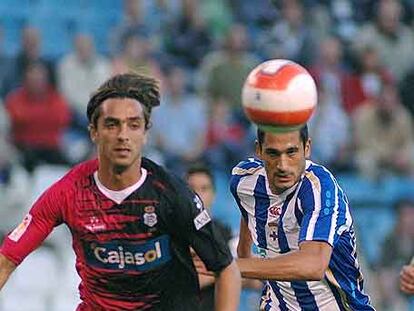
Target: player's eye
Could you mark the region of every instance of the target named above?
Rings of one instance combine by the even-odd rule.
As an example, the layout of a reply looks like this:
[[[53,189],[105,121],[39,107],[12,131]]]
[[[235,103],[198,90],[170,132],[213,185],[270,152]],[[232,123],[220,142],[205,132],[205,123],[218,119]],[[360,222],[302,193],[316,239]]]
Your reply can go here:
[[[266,155],[268,155],[270,157],[274,158],[279,156],[281,154],[277,151],[272,149],[268,149],[265,151]]]
[[[108,121],[110,122],[105,122],[105,127],[109,129],[114,129],[116,127],[116,123],[112,121]]]
[[[131,123],[130,122],[130,127],[133,129],[139,129],[141,127],[141,123],[139,121],[135,121]]]

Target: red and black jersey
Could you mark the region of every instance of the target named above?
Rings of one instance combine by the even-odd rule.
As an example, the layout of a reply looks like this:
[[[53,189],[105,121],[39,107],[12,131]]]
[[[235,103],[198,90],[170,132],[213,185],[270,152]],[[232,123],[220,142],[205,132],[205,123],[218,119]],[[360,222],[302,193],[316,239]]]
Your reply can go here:
[[[73,237],[73,247],[76,254],[76,267],[82,281],[79,287],[82,302],[78,309],[83,311],[116,310],[197,310],[199,290],[197,275],[191,260],[190,245],[211,271],[219,272],[231,263],[232,258],[224,240],[214,227],[199,198],[179,179],[170,174],[150,160],[143,158],[142,166],[147,172],[147,176],[142,185],[119,204],[104,195],[98,188],[93,177],[99,165],[97,160],[88,161],[77,166],[51,187],[39,198],[21,224],[6,237],[0,252],[17,265],[46,238],[55,226],[65,223],[69,228]]]

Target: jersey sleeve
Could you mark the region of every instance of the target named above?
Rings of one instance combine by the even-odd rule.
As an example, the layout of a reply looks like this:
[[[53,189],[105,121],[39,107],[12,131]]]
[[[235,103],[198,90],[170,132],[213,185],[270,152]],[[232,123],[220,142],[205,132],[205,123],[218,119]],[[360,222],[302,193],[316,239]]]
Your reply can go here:
[[[249,206],[249,201],[252,196],[251,189],[247,189],[240,187],[241,181],[245,178],[249,178],[259,170],[263,165],[261,161],[257,159],[252,158],[248,158],[248,159],[237,164],[232,170],[232,175],[230,181],[230,191],[239,209],[244,220],[248,223],[248,216],[249,212],[246,210],[245,206]],[[246,203],[243,206],[242,202]]]
[[[2,254],[15,264],[18,265],[35,249],[45,240],[54,227],[62,223],[62,207],[64,204],[64,199],[59,190],[56,184],[43,193],[41,196],[35,203],[19,225],[10,233],[6,236],[0,249],[0,253]]]
[[[299,243],[303,241],[324,241],[334,247],[342,233],[350,228],[350,217],[347,200],[342,190],[333,178],[305,178],[298,195],[300,208],[303,212],[303,215],[299,237]]]
[[[195,251],[210,271],[219,272],[229,265],[233,259],[225,239],[219,229],[214,225],[208,212],[204,207],[201,199],[188,188],[183,186],[178,194],[178,213],[176,230],[181,239],[185,239],[188,243]]]

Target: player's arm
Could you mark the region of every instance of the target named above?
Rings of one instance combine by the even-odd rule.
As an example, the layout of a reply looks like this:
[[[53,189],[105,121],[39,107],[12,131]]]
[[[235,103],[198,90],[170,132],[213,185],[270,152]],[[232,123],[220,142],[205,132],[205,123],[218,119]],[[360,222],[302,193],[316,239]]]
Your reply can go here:
[[[301,280],[322,280],[329,263],[332,251],[332,247],[327,242],[311,241],[304,241],[299,245],[299,250],[290,252],[279,256],[275,258],[263,259],[265,258],[241,258],[237,260],[242,277],[250,278],[274,280],[284,281]]]
[[[237,311],[238,309],[239,300],[241,288],[241,281],[240,272],[238,266],[234,260],[231,264],[226,267],[216,276],[215,291],[215,311]]]
[[[7,281],[12,272],[15,270],[16,266],[14,263],[1,254],[0,255],[0,291],[4,285]]]
[[[203,206],[201,199],[196,195],[186,186],[178,186],[182,195],[176,196],[177,200],[176,206],[182,207],[175,212],[180,214],[180,222],[175,223],[174,227],[176,234],[179,234],[180,238],[188,241],[189,245],[199,257],[207,269],[215,274],[215,303],[217,311],[237,311],[241,288],[241,279],[239,270],[237,265],[234,261],[225,239],[212,222],[210,216],[207,211]]]
[[[239,258],[247,258],[251,257],[252,238],[251,237],[248,227],[247,223],[243,217],[241,217],[240,224],[239,240],[237,248],[237,254]]]
[[[0,249],[0,288],[4,286],[9,276],[16,267],[34,250],[43,242],[55,226],[62,222],[61,207],[65,204],[59,191],[56,191],[57,186],[52,186],[38,199],[29,212],[24,218],[21,224],[16,227],[11,233],[6,236]]]
[[[402,268],[400,275],[400,289],[404,292],[408,294],[413,294],[414,296],[414,256],[413,258],[410,265],[407,265]]]

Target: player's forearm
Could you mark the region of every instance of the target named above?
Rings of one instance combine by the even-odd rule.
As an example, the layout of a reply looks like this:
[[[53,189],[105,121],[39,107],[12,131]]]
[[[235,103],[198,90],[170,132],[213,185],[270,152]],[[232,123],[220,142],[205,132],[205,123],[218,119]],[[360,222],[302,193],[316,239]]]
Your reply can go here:
[[[321,263],[319,258],[310,254],[305,254],[299,251],[295,251],[288,254],[281,255],[276,258],[267,259],[261,258],[239,258],[237,261],[242,277],[247,278],[270,280],[288,281],[295,280],[320,280],[324,277],[325,269],[326,267]]]
[[[200,274],[198,276],[200,287],[202,289],[215,283],[215,278],[213,276],[209,276]]]
[[[238,311],[239,300],[241,288],[241,281],[240,272],[236,263],[234,261],[223,270],[217,278],[215,285],[215,311]]]
[[[7,259],[4,255],[0,254],[0,291],[4,285],[7,281],[11,273],[15,270],[16,266],[14,263]]]

